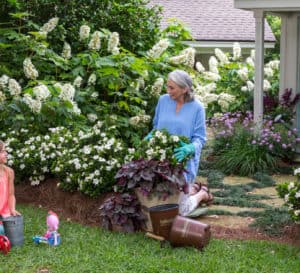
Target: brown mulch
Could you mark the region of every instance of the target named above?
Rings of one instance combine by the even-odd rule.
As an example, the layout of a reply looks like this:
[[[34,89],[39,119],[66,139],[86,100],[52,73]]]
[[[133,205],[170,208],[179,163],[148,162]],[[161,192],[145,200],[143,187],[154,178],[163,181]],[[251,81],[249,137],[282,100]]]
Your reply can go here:
[[[53,179],[49,179],[38,186],[32,186],[27,183],[25,184],[19,184],[15,186],[15,191],[17,203],[24,204],[30,204],[38,207],[42,207],[48,210],[52,210],[65,219],[83,224],[83,225],[100,226],[99,207],[106,198],[112,194],[104,194],[97,198],[91,198],[80,193],[72,193],[63,191],[57,187],[57,180]],[[213,238],[226,239],[255,240],[265,240],[288,244],[296,246],[300,246],[300,225],[295,224],[291,226],[286,226],[283,233],[280,237],[272,237],[259,231],[258,229],[248,228],[229,228],[215,225],[211,226],[212,236]]]

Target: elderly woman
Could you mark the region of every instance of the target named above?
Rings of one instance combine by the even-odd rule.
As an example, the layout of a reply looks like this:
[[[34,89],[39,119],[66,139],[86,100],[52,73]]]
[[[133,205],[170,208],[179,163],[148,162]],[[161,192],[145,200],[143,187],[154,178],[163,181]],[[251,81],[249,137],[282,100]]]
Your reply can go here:
[[[186,136],[190,140],[189,144],[181,142],[181,147],[174,150],[174,155],[179,162],[190,155],[192,159],[189,159],[186,167],[188,172],[185,175],[186,181],[189,186],[188,189],[188,194],[180,201],[179,211],[181,215],[187,215],[198,206],[200,202],[206,202],[211,200],[212,198],[207,189],[199,187],[195,191],[195,187],[192,187],[195,181],[197,175],[202,148],[206,141],[206,134],[205,111],[203,106],[194,96],[192,80],[188,73],[182,70],[176,70],[168,74],[167,87],[167,94],[162,95],[159,100],[155,110],[155,115],[153,121],[153,129],[166,129],[170,134]],[[152,137],[151,132],[146,136],[146,140]]]

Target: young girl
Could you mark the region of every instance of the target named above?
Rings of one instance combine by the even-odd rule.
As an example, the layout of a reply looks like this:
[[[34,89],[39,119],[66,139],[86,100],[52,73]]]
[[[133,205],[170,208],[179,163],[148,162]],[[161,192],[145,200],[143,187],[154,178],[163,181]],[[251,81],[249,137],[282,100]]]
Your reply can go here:
[[[14,170],[4,164],[8,163],[7,162],[7,153],[5,149],[5,144],[0,139],[0,216],[5,217],[21,215],[15,208],[16,204],[16,200],[14,192]],[[3,233],[3,227],[1,221],[0,224],[0,234]]]

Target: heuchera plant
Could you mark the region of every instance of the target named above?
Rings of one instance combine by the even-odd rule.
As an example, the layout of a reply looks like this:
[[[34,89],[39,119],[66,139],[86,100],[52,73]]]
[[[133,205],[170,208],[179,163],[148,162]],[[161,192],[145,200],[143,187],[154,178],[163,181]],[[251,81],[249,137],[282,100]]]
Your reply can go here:
[[[141,229],[144,225],[145,215],[142,213],[140,204],[137,198],[134,194],[126,193],[120,194],[122,193],[117,193],[105,200],[103,204],[100,207],[100,216],[102,219],[102,227],[109,230],[112,230],[112,225],[117,225],[122,227],[124,231],[129,232],[133,232]]]
[[[166,160],[164,161],[140,159],[138,160],[134,160],[130,162],[125,164],[120,168],[115,177],[117,180],[116,190],[123,191],[130,191],[134,189],[139,187],[142,193],[147,196],[152,193],[158,196],[158,198],[165,198],[179,190],[183,189],[185,182],[184,174],[185,170],[183,164],[172,165],[170,161]]]

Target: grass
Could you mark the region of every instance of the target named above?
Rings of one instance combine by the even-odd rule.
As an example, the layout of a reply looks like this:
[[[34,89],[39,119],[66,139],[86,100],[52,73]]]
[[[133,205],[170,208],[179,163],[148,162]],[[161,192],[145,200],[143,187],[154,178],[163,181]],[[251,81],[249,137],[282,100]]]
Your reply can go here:
[[[61,235],[62,244],[56,247],[45,245],[35,245],[30,238],[35,235],[41,235],[45,232],[46,226],[45,220],[47,211],[34,207],[17,205],[24,217],[24,232],[25,242],[23,247],[13,247],[7,256],[0,255],[0,273],[32,273],[43,272],[60,273],[71,273],[114,272],[146,273],[179,272],[232,273],[239,272],[243,273],[286,272],[299,272],[300,264],[300,248],[266,241],[247,241],[211,239],[210,243],[202,252],[192,247],[173,248],[168,244],[161,248],[159,242],[146,237],[143,233],[127,234],[109,232],[96,227],[87,227],[61,219],[59,231]]]

